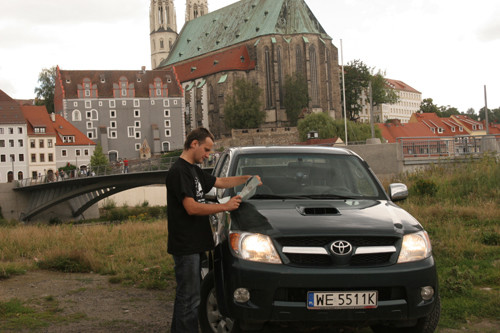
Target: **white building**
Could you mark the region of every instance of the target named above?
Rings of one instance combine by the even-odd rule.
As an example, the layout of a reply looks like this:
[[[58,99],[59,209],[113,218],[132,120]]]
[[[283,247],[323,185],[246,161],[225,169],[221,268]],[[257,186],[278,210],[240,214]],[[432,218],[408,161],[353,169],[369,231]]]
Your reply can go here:
[[[27,152],[27,125],[22,113],[20,105],[0,89],[0,182],[11,182],[15,179],[21,179],[25,178],[28,171]]]
[[[394,89],[399,99],[397,103],[393,104],[384,104],[374,107],[373,114],[375,123],[384,123],[390,119],[397,119],[402,123],[408,123],[413,113],[419,112],[422,101],[422,93],[403,82],[398,80],[386,79],[387,86]],[[370,121],[370,117],[369,100],[365,94],[362,94],[361,101],[363,108],[359,115],[359,121],[367,123]]]

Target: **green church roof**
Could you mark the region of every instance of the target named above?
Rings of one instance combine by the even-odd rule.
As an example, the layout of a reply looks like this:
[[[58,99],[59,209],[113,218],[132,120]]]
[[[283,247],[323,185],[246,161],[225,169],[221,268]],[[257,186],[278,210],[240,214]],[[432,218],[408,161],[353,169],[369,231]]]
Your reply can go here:
[[[185,24],[167,59],[161,63],[160,68],[173,64],[259,37],[269,35],[318,34],[324,39],[331,39],[326,33],[307,5],[303,0],[242,0],[233,4],[190,21]]]

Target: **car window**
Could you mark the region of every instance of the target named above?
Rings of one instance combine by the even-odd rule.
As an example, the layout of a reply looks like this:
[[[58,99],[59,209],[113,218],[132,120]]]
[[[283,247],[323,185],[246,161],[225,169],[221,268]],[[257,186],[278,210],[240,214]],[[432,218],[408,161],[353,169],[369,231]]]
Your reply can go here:
[[[336,154],[250,154],[239,156],[234,171],[234,175],[259,175],[264,183],[258,188],[257,194],[261,194],[288,196],[330,197],[377,198],[383,195],[380,188],[363,162],[357,156]],[[236,188],[236,192],[240,191],[242,186]]]

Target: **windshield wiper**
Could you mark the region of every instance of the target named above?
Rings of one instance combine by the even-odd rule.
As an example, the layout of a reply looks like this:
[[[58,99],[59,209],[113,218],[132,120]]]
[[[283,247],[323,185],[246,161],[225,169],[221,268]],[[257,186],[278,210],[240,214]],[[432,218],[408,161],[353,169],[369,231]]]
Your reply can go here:
[[[312,199],[350,199],[362,197],[359,195],[353,195],[345,196],[347,195],[328,194],[311,194],[313,195],[308,195],[305,197]]]
[[[309,197],[307,196],[286,195],[267,194],[256,194],[252,196],[251,199],[309,199]]]

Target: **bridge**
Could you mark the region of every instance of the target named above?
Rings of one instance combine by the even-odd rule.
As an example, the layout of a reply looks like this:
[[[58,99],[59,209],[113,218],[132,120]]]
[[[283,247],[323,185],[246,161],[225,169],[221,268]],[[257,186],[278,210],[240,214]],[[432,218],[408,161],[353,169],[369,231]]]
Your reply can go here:
[[[127,172],[120,165],[92,168],[85,172],[74,173],[70,175],[49,177],[45,176],[34,179],[30,178],[18,181],[14,191],[23,192],[29,194],[29,203],[27,209],[19,218],[23,221],[28,221],[36,215],[51,207],[63,202],[68,201],[71,208],[72,217],[78,217],[86,210],[99,201],[112,195],[132,188],[156,184],[164,184],[168,170],[177,157],[167,159],[130,162]]]

